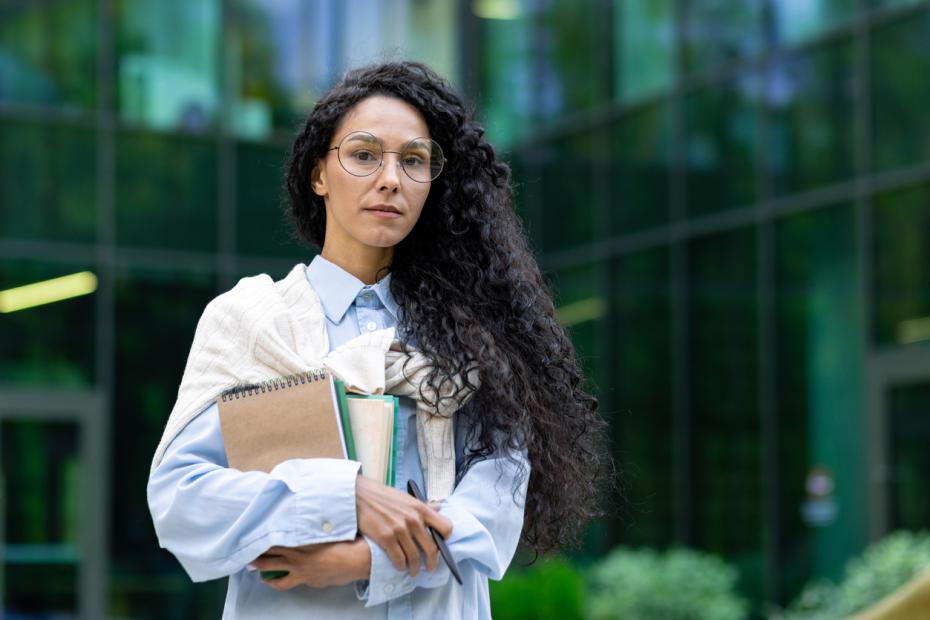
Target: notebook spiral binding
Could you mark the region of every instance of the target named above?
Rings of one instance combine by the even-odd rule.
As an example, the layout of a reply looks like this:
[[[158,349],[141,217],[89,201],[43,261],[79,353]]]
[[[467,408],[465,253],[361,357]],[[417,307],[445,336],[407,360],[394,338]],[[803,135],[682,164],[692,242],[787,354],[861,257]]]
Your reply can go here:
[[[283,389],[310,382],[324,380],[328,374],[325,369],[313,369],[311,370],[271,379],[257,383],[242,384],[234,386],[222,392],[220,398],[225,402],[275,390]]]

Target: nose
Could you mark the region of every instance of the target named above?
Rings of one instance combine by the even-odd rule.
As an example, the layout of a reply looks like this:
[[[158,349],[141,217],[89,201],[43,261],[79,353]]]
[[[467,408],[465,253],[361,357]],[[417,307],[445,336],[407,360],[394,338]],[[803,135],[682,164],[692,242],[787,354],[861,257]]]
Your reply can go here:
[[[401,172],[400,155],[392,153],[384,153],[378,179],[379,189],[395,192],[399,189],[401,182]],[[395,157],[392,161],[391,157]]]

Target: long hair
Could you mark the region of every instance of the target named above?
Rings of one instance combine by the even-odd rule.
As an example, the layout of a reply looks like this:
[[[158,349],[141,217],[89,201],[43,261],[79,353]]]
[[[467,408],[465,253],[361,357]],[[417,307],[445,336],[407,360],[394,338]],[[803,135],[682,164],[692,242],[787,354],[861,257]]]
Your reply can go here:
[[[585,522],[596,513],[599,478],[613,469],[603,449],[605,424],[597,414],[597,400],[585,391],[582,374],[573,345],[556,317],[554,305],[511,203],[510,171],[483,137],[484,129],[471,118],[458,94],[429,67],[416,62],[393,62],[352,70],[319,100],[299,131],[292,148],[286,178],[289,216],[299,237],[322,248],[327,220],[323,201],[310,187],[311,170],[326,153],[336,128],[346,112],[368,96],[387,95],[409,103],[423,115],[432,138],[441,145],[447,160],[442,173],[433,183],[418,222],[407,237],[396,246],[391,266],[391,290],[399,307],[399,329],[413,335],[420,350],[435,362],[429,384],[439,385],[457,375],[464,376],[472,363],[478,363],[480,387],[461,413],[468,416],[467,454],[458,474],[503,449],[517,465],[522,462],[513,454],[526,449],[530,465],[523,538],[538,554],[575,542]]]

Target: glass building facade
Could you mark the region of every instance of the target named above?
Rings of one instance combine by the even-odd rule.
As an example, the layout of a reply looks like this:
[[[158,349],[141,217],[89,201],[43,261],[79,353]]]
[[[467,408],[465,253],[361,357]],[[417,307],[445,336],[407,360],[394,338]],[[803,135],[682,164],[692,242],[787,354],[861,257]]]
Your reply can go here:
[[[611,429],[612,449],[625,481],[625,505],[591,527],[578,560],[596,557],[615,545],[698,547],[721,555],[740,569],[740,590],[758,604],[789,601],[812,576],[837,577],[847,559],[890,530],[930,528],[930,510],[922,492],[930,483],[930,135],[930,2],[923,0],[311,0],[40,0],[0,3],[0,311],[8,290],[77,273],[93,283],[83,296],[0,315],[0,614],[11,617],[216,618],[226,583],[191,584],[175,560],[157,545],[144,497],[148,467],[177,390],[197,319],[207,301],[245,275],[265,272],[279,277],[315,251],[293,242],[281,213],[282,166],[294,129],[317,97],[349,67],[403,56],[427,61],[474,101],[493,141],[513,166],[517,204]]]

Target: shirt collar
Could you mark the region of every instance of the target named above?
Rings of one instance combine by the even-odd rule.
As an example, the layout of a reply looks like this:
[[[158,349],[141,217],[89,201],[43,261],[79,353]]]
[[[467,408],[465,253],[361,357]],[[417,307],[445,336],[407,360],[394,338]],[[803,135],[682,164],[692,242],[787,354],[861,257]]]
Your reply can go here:
[[[306,270],[306,277],[316,292],[320,300],[327,318],[334,323],[340,323],[346,312],[358,295],[366,286],[363,282],[337,265],[317,254]],[[390,291],[391,273],[376,283],[367,287],[373,290],[396,321],[398,307]]]

